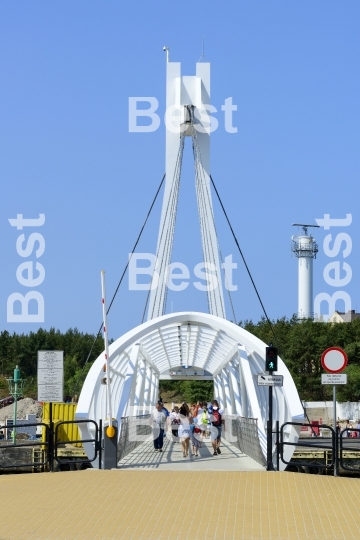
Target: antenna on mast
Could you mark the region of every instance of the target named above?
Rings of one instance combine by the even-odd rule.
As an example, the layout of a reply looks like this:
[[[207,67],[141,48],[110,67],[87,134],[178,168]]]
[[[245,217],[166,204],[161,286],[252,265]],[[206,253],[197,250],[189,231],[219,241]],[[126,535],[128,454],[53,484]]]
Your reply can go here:
[[[170,50],[168,46],[164,46],[163,49],[164,52],[166,52],[166,61],[169,62],[170,60]]]
[[[204,46],[204,36],[203,34],[202,45],[202,54],[198,62],[202,62],[200,61],[205,57]]]
[[[308,231],[307,233],[307,229],[313,227],[313,228],[317,228],[321,227],[319,225],[307,224],[301,224],[293,223],[292,226],[297,226],[302,227],[304,233],[307,237]]]

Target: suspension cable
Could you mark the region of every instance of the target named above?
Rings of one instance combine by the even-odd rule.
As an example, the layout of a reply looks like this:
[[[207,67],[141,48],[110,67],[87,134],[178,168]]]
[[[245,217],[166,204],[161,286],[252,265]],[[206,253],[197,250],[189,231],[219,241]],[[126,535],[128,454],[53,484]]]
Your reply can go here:
[[[199,213],[200,211],[200,202],[202,202],[202,207],[205,217],[207,217],[206,206],[204,199],[204,191],[205,191],[209,209],[210,209],[212,221],[215,233],[218,251],[222,265],[223,263],[223,259],[220,247],[219,240],[211,199],[211,192],[208,183],[205,178],[200,149],[197,138],[196,128],[194,124],[194,120],[193,111],[192,112],[192,137],[196,179],[199,201]],[[236,317],[231,294],[228,286],[226,272],[224,271],[225,288],[227,289],[234,322],[236,324]],[[204,238],[205,247],[209,252],[210,250],[207,237],[209,234],[208,228],[203,232],[203,219],[200,214],[200,226],[202,234]],[[215,264],[215,257],[213,252],[213,261]],[[204,255],[204,260],[207,260],[205,254]],[[225,313],[225,307],[222,305],[223,309]],[[208,299],[208,307],[209,305],[209,297]]]
[[[222,209],[230,229],[236,245],[238,249],[246,269],[259,301],[263,311],[266,319],[270,327],[274,340],[275,344],[278,346],[277,338],[276,337],[273,326],[268,316],[265,308],[253,278],[242,251],[234,231],[229,219],[218,191],[211,175],[210,174],[210,179]]]
[[[221,268],[218,267],[210,230],[209,223],[210,217],[214,229],[218,253],[220,252],[218,238],[212,206],[208,190],[208,183],[205,174],[200,148],[198,142],[193,109],[191,109],[192,138],[195,167],[196,185],[199,209],[200,227],[203,239],[203,246],[204,260],[211,260],[215,267],[215,274],[218,283],[221,283]],[[211,297],[208,290],[208,303],[211,307],[208,312],[213,312],[212,308],[214,303],[216,313],[218,309],[216,298],[216,294]],[[223,317],[225,317],[225,312],[224,299],[220,289],[219,295],[220,307]],[[206,198],[211,216],[208,215],[206,202]]]
[[[108,314],[114,301],[116,296],[124,277],[136,248],[139,242],[143,232],[157,198],[161,188],[165,179],[166,174],[164,174],[155,195],[148,212],[145,220],[141,228],[140,232],[134,245],[119,281],[108,308],[106,313]],[[101,332],[103,327],[103,323],[102,323],[95,337],[84,365],[80,374],[77,378],[74,383],[73,389],[72,396],[74,396],[77,385],[83,374],[86,366],[91,356],[92,352]]]
[[[161,228],[159,232],[157,249],[156,254],[156,261],[154,270],[158,269],[158,273],[160,280],[155,289],[151,313],[149,308],[148,318],[152,319],[155,316],[163,315],[166,307],[167,289],[166,284],[167,278],[165,265],[171,258],[178,199],[181,172],[185,138],[184,134],[181,132],[178,152],[173,177],[170,188],[167,205],[165,210]],[[152,278],[145,305],[141,322],[144,322],[146,311],[148,307],[152,289],[155,272],[153,272]],[[156,301],[162,309],[160,314],[159,310],[155,312]],[[159,261],[159,253],[162,252],[162,257]]]

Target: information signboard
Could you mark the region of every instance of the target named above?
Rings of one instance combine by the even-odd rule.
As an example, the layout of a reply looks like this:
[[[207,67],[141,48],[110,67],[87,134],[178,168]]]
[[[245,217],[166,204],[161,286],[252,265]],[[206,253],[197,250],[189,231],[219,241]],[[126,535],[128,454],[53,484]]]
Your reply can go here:
[[[55,402],[63,402],[63,351],[38,351],[38,367],[37,371],[38,383],[38,401]]]
[[[263,374],[265,375],[258,375],[258,383],[257,381],[258,386],[283,386],[283,376],[281,375],[267,375]]]
[[[347,384],[347,374],[321,374],[321,383],[323,384],[334,385]]]

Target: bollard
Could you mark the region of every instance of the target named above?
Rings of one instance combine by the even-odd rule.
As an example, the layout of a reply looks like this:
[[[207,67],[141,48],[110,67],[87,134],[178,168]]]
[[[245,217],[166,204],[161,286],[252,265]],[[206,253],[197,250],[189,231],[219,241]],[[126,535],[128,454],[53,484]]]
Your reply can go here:
[[[118,432],[118,428],[117,421],[113,419],[112,422],[112,426],[109,425],[109,418],[104,423],[104,428],[103,432],[104,442],[102,457],[103,465],[102,469],[107,470],[117,468],[117,450]]]

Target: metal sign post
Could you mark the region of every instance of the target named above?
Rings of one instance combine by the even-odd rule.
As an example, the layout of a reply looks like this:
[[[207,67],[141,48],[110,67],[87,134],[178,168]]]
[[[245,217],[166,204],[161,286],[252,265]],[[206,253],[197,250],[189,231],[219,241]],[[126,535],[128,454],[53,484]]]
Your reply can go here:
[[[334,421],[335,441],[334,447],[335,447],[334,471],[334,476],[338,476],[339,473],[338,468],[338,458],[337,460],[338,454],[338,437],[336,425],[337,420],[336,419],[336,385],[334,385],[333,388],[333,403]]]
[[[269,385],[269,412],[267,426],[267,466],[266,471],[273,471],[274,469],[272,459],[272,436],[273,414],[273,387]]]
[[[269,412],[267,424],[267,466],[266,471],[273,471],[274,469],[272,457],[273,435],[272,431],[273,425],[273,384],[270,384],[270,381],[273,377],[273,371],[277,371],[277,349],[270,344],[270,346],[266,347],[265,362],[265,370],[269,372],[270,377],[268,377],[269,381]]]
[[[333,403],[334,423],[335,441],[334,476],[338,476],[339,473],[338,468],[338,434],[336,426],[337,422],[336,415],[336,384],[346,384],[347,380],[346,375],[342,376],[336,375],[343,371],[346,368],[348,361],[345,351],[337,347],[331,347],[324,351],[321,357],[321,365],[330,375],[322,375],[322,384],[331,384],[333,378]]]

